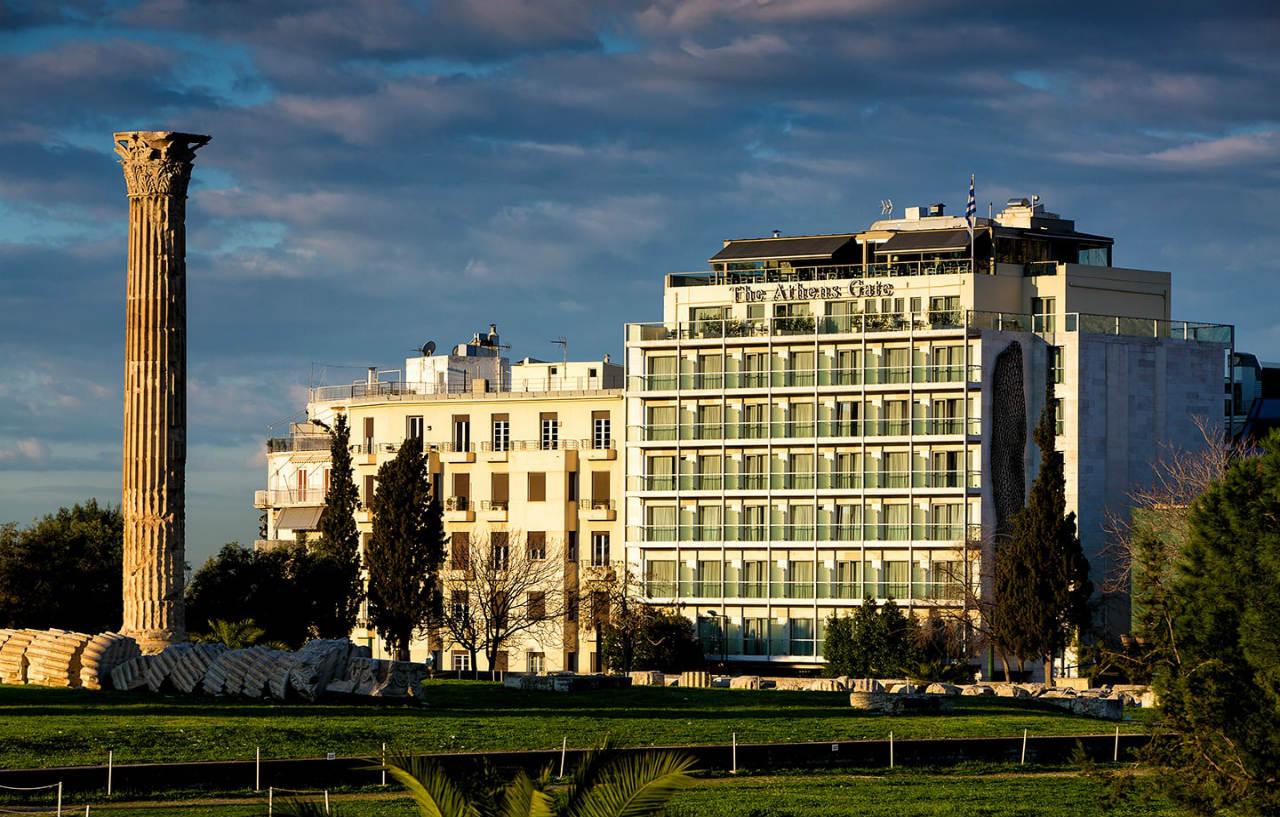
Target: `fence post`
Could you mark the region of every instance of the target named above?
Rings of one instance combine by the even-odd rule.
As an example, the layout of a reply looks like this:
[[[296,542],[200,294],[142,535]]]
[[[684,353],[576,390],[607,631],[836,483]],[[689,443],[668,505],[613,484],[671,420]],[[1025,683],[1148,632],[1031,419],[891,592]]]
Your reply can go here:
[[[382,760],[381,781],[381,785],[385,787],[387,785],[386,778],[387,773],[386,768],[386,743],[382,742]]]
[[[892,731],[889,734],[889,768],[893,769],[895,764],[894,751],[894,735]]]
[[[63,786],[62,781],[59,781],[57,785],[57,813],[58,817],[61,817],[62,811],[62,804]]]
[[[330,815],[330,805],[329,792],[327,789],[324,791],[325,805],[325,813]]]
[[[565,764],[567,745],[567,736],[562,737],[562,747],[559,770],[559,777],[563,779],[565,772]]]
[[[1120,734],[1119,726],[1117,724],[1115,731],[1115,739],[1113,755],[1113,762],[1118,762]]]
[[[1028,730],[1024,727],[1024,732],[1022,744],[1021,754],[1020,765],[1025,765],[1025,760],[1026,754]]]
[[[273,789],[269,787],[268,790],[268,817],[272,817],[273,811]]]
[[[736,774],[737,770],[737,752],[736,731],[732,735],[732,764],[731,773]]]
[[[109,750],[108,760],[107,789],[106,793],[109,798],[112,795],[113,783],[113,750]]]
[[[261,752],[260,747],[256,747],[255,758],[255,791],[261,791],[260,782],[260,774]]]

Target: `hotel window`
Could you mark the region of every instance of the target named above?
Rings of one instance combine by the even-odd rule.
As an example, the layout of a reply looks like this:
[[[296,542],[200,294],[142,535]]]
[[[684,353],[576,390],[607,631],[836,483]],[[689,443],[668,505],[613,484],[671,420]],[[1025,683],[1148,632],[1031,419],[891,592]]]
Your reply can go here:
[[[742,527],[740,531],[740,539],[744,541],[765,541],[767,537],[767,506],[759,504],[745,505],[742,511]]]
[[[722,539],[722,513],[723,509],[720,504],[699,504],[696,510],[696,527],[693,538],[698,541],[716,541]]]
[[[1053,401],[1053,407],[1055,423],[1055,435],[1060,436],[1064,434],[1065,426],[1065,410],[1063,398],[1055,398]]]
[[[611,420],[610,413],[606,411],[597,411],[592,414],[592,448],[597,450],[613,448],[611,433]]]
[[[505,472],[491,472],[490,478],[491,482],[490,489],[490,507],[496,510],[504,510],[508,508],[509,502],[509,474]]]
[[[416,440],[421,441],[424,436],[424,419],[422,415],[416,416],[408,416],[406,422],[406,440]]]
[[[578,558],[578,531],[566,531],[566,560],[576,562]]]
[[[531,531],[526,534],[526,540],[527,556],[530,561],[542,561],[546,559],[547,552],[546,547],[546,531]]]
[[[648,481],[647,490],[669,491],[676,489],[675,478],[675,458],[671,456],[657,456],[648,458]]]
[[[647,389],[654,390],[674,389],[676,385],[677,359],[674,355],[650,356],[646,360],[648,377]]]
[[[910,563],[904,560],[885,561],[884,580],[881,585],[881,598],[892,598],[896,600],[907,599],[909,594]]]
[[[454,415],[452,418],[452,442],[454,451],[469,451],[471,443],[470,438],[470,420],[469,415]]]
[[[646,563],[645,593],[647,597],[657,599],[668,599],[673,597],[675,593],[676,564],[674,560],[651,560]],[[593,603],[593,614],[597,608]]]
[[[606,566],[610,564],[610,537],[608,532],[593,532],[591,535],[591,566]]]
[[[689,311],[692,332],[695,337],[723,337],[723,322],[728,308],[723,306],[712,306],[710,307],[691,307]]]
[[[677,410],[675,405],[662,405],[660,406],[649,406],[647,410],[648,414],[646,428],[646,439],[653,441],[671,441],[677,438]]]
[[[953,326],[960,324],[960,305],[958,296],[935,296],[930,298],[930,323],[935,326]]]
[[[743,622],[743,655],[769,655],[769,642],[768,638],[770,619],[766,618],[746,618]]]
[[[607,509],[611,502],[611,476],[609,471],[604,470],[591,472],[591,508],[602,508]]]
[[[452,483],[452,495],[450,499],[451,507],[447,509],[462,511],[468,510],[469,506],[470,482],[469,473],[454,473]]]
[[[363,421],[363,449],[364,453],[373,453],[373,442],[375,425],[374,424],[374,418],[370,417],[366,417]]]
[[[509,415],[505,414],[495,414],[492,418],[492,447],[494,451],[505,451],[509,450],[510,444],[510,424]]]
[[[527,479],[527,500],[531,502],[541,502],[546,500],[546,476],[545,472],[529,472]]]
[[[699,490],[720,490],[722,483],[722,459],[720,455],[708,455],[704,454],[698,456],[697,464],[698,470],[698,476],[693,488]]]
[[[469,620],[469,593],[465,590],[455,590],[451,592],[450,601],[450,612],[451,616],[454,621],[464,622]]]
[[[508,532],[496,531],[490,533],[490,541],[492,564],[496,570],[504,570],[509,566],[509,537]]]
[[[711,404],[701,404],[697,406],[696,420],[697,424],[694,430],[694,439],[703,440],[713,440],[722,438],[722,406],[718,403]]]
[[[766,385],[768,368],[767,361],[767,354],[763,352],[749,352],[744,354],[743,360],[744,386],[749,387],[761,387]]]
[[[1055,331],[1056,298],[1042,298],[1032,297],[1031,302],[1031,309],[1033,317],[1032,327],[1033,331],[1049,333]]]
[[[543,413],[540,415],[541,425],[541,430],[540,447],[544,450],[555,450],[559,448],[559,422],[556,413]]]
[[[861,351],[850,349],[841,349],[836,351],[835,366],[832,381],[834,385],[855,385],[860,383],[862,375],[861,368]]]
[[[528,594],[527,603],[529,619],[533,621],[541,621],[546,618],[546,596],[545,591],[530,591]]]
[[[462,570],[468,569],[470,556],[470,534],[466,532],[453,532],[451,536],[451,569]]]
[[[1051,346],[1049,352],[1049,361],[1051,382],[1055,384],[1060,384],[1064,382],[1064,347],[1060,346]]]
[[[376,478],[375,475],[365,475],[363,482],[363,504],[366,509],[370,507],[375,495]]]
[[[545,672],[545,654],[541,652],[528,652],[526,655],[526,668],[528,674],[537,675]]]
[[[765,455],[753,453],[744,456],[742,462],[742,489],[748,489],[759,490],[767,487],[767,463]]]
[[[705,389],[720,389],[723,385],[723,363],[724,359],[721,354],[700,354],[698,361],[698,378],[697,387]]]
[[[308,484],[308,473],[304,470],[299,470],[295,472],[296,474],[296,479],[297,499],[305,501]]]
[[[648,527],[647,541],[675,541],[677,537],[677,510],[675,506],[669,505],[663,505],[657,506],[651,505],[646,507]]]

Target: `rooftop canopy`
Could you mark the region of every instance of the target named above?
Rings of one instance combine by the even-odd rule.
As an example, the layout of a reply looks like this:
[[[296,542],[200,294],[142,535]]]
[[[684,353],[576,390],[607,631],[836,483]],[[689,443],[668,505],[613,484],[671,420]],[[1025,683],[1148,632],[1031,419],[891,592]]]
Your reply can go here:
[[[899,232],[887,241],[877,246],[875,250],[875,254],[891,254],[937,252],[950,252],[964,250],[969,247],[968,230],[963,229],[954,229],[910,231]]]
[[[710,261],[819,260],[831,260],[845,253],[850,253],[857,248],[852,234],[730,240]]]

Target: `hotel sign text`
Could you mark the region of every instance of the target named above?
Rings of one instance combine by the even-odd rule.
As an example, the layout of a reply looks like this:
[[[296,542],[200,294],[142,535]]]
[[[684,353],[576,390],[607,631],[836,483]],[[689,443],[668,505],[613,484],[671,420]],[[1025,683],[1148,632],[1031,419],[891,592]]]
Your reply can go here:
[[[894,295],[894,284],[884,282],[875,282],[855,281],[848,284],[820,285],[811,286],[801,283],[780,283],[774,287],[732,286],[734,303],[751,303],[769,301],[797,301],[889,296]]]

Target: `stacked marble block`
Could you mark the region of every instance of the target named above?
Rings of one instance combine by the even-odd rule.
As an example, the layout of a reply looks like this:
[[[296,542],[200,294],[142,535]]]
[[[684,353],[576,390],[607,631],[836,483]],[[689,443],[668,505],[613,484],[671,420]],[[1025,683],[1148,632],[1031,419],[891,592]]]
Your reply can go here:
[[[187,643],[173,644],[156,654],[143,655],[134,639],[112,632],[94,636],[57,630],[0,630],[0,683],[126,690],[169,691],[261,699],[314,701],[325,695],[417,698],[428,672],[425,664],[372,659],[368,648],[355,645],[346,639],[313,640],[296,652],[260,646],[231,650],[221,644]]]

